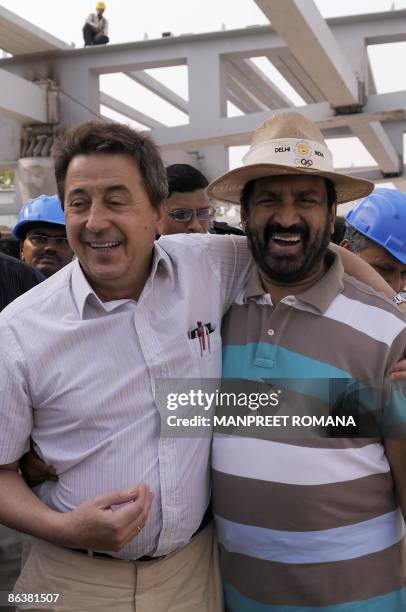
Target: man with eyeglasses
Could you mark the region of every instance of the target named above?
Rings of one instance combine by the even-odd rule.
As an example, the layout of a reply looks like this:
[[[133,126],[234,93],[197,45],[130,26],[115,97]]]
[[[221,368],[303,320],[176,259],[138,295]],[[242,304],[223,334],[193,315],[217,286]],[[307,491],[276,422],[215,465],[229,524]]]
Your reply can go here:
[[[166,168],[169,190],[169,194],[166,203],[167,210],[164,220],[164,227],[163,234],[192,233],[208,233],[214,215],[214,211],[206,194],[205,190],[208,184],[206,177],[198,170],[187,164],[173,164]]]
[[[73,254],[68,242],[66,235],[64,216],[58,196],[42,195],[36,198],[28,200],[20,212],[18,221],[13,230],[13,235],[20,241],[21,259],[42,273],[47,278],[59,270],[72,260]]]

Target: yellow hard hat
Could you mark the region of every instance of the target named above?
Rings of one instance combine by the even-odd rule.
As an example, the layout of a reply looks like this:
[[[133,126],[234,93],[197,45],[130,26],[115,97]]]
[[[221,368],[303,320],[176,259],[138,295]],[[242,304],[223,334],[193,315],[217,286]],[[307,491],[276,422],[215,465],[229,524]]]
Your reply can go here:
[[[96,9],[105,10],[106,6],[104,2],[97,2],[96,7]]]

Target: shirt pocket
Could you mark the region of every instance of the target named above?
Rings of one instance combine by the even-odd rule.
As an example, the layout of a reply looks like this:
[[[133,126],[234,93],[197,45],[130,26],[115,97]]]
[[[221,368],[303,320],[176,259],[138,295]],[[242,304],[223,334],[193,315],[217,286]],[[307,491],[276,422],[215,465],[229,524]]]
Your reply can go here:
[[[201,340],[197,337],[188,340],[191,359],[191,369],[196,373],[196,377],[211,378],[216,379],[221,377],[221,369],[222,349],[220,332],[220,328],[218,325],[210,334],[205,336],[205,342],[203,347]]]

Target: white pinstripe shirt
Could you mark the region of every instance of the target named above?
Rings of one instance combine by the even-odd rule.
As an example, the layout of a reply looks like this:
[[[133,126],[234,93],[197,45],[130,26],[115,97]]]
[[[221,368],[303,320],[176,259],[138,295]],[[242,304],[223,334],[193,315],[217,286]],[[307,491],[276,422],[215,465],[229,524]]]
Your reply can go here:
[[[36,488],[37,496],[56,511],[68,511],[94,495],[145,482],[156,495],[144,530],[116,556],[132,560],[144,555],[164,555],[186,544],[201,522],[209,497],[208,457],[210,438],[160,438],[160,420],[154,399],[154,385],[158,379],[219,377],[221,373],[220,319],[245,282],[249,259],[245,238],[226,236],[178,236],[164,237],[156,244],[151,274],[138,301],[124,300],[102,303],[92,290],[76,260],[13,303],[0,314],[0,465],[17,461],[28,448],[30,435],[40,455],[55,467],[59,476],[58,482],[47,482]],[[218,327],[211,337],[211,351],[201,357],[198,339],[190,340],[187,333],[196,326],[198,320]]]

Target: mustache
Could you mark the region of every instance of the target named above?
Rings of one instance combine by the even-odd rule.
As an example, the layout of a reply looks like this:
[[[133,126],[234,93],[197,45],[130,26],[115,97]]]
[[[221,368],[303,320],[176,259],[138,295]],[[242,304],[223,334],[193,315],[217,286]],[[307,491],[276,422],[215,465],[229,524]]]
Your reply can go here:
[[[306,239],[310,235],[307,227],[303,225],[295,224],[289,227],[281,226],[280,224],[272,222],[271,219],[266,225],[263,233],[264,239],[264,243],[267,245],[273,234],[280,234],[278,235],[287,234],[296,234],[301,236]]]
[[[60,256],[56,253],[50,252],[47,253],[45,252],[41,253],[37,256],[38,261],[39,260],[46,259],[54,259],[60,262],[62,262],[62,260]]]

